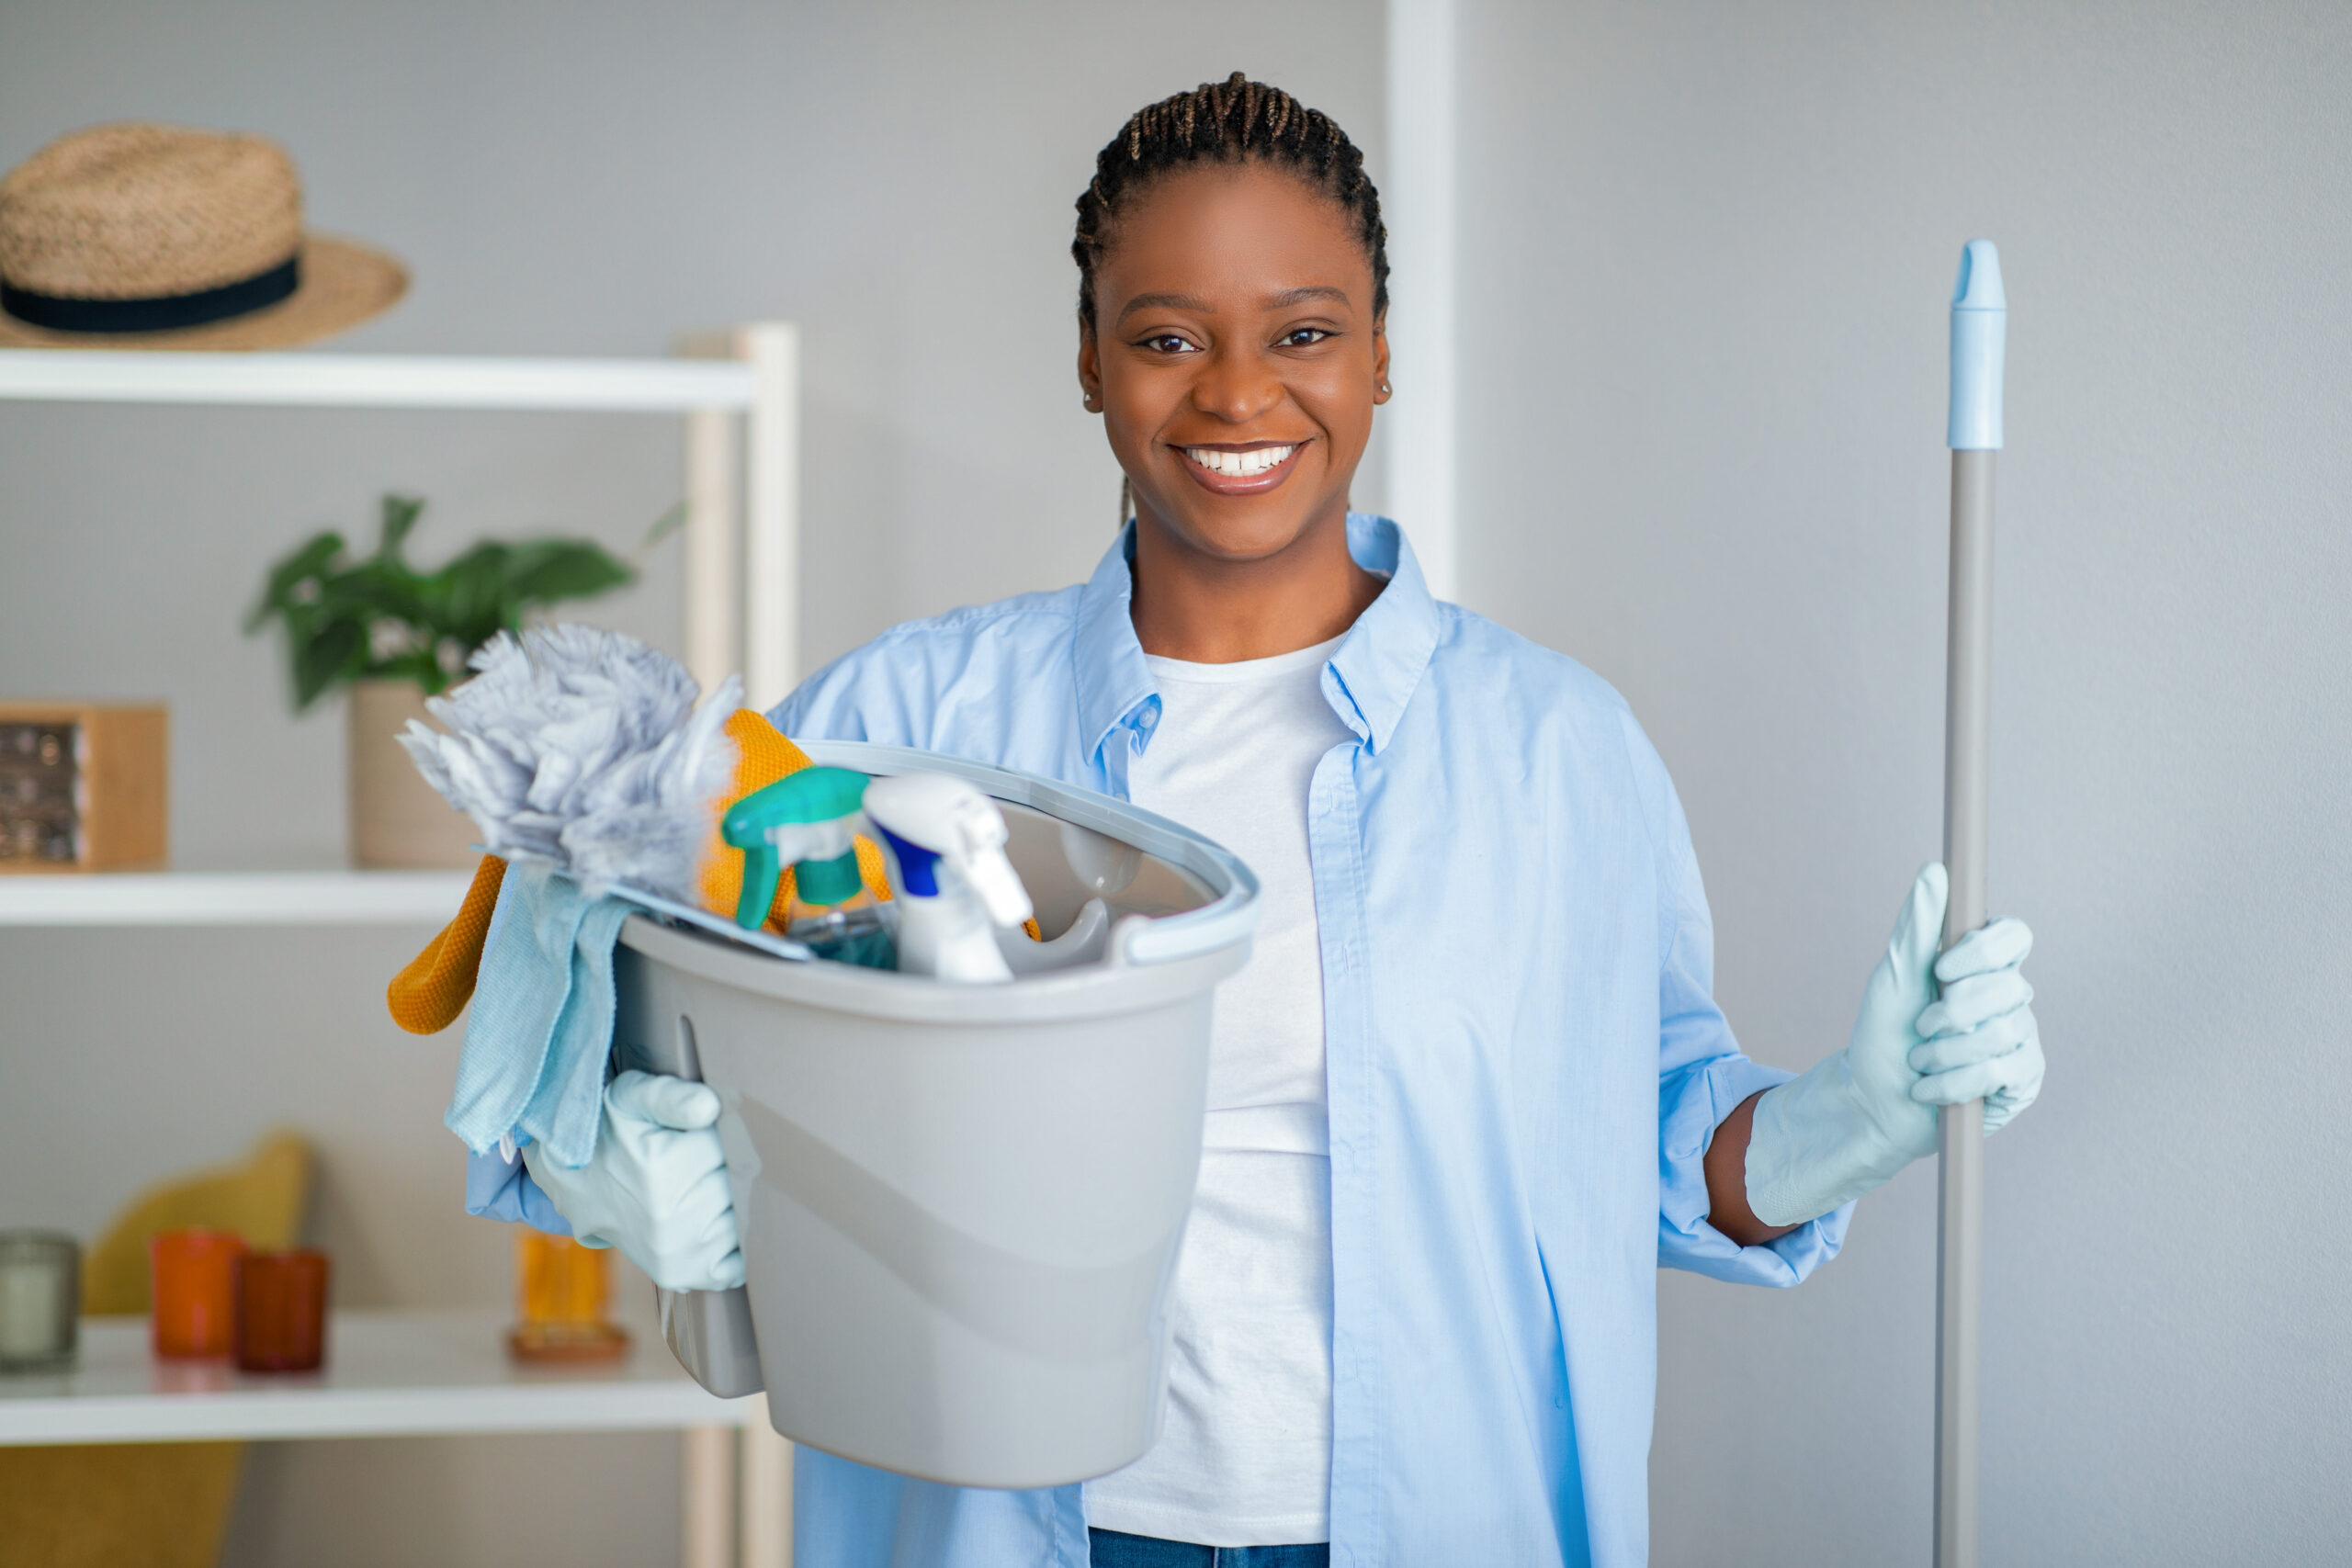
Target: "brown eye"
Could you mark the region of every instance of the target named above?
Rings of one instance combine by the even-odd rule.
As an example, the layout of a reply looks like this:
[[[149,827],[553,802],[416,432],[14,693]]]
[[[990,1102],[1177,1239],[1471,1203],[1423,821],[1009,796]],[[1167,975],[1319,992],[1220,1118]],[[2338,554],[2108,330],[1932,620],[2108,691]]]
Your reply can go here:
[[[1299,328],[1286,334],[1281,341],[1283,346],[1299,347],[1310,346],[1332,335],[1327,330],[1312,328]]]
[[[1178,334],[1170,333],[1156,335],[1141,340],[1141,345],[1156,353],[1171,355],[1189,351],[1193,346]]]

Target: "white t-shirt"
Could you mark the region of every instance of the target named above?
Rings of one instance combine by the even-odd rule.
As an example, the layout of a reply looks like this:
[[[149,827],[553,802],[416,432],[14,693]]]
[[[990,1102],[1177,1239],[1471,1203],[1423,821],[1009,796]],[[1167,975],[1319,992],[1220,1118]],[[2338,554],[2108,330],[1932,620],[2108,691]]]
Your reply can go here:
[[[1219,987],[1214,1007],[1204,1160],[1171,1294],[1173,1341],[1167,1419],[1159,1440],[1137,1463],[1085,1487],[1088,1521],[1096,1527],[1218,1547],[1326,1541],[1330,1439],[1331,1276],[1322,977],[1306,813],[1313,770],[1332,747],[1355,739],[1322,695],[1321,671],[1340,640],[1269,659],[1211,666],[1148,657],[1163,705],[1148,749],[1129,765],[1132,801],[1202,832],[1240,855],[1262,881],[1261,916],[1247,966]]]

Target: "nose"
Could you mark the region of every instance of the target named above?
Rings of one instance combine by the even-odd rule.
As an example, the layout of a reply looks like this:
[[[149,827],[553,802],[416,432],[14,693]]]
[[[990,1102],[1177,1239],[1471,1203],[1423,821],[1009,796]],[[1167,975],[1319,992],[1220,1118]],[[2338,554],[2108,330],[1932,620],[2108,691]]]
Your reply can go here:
[[[1228,423],[1244,425],[1278,406],[1284,395],[1283,386],[1272,365],[1252,345],[1220,345],[1204,356],[1192,389],[1191,401],[1197,411]]]

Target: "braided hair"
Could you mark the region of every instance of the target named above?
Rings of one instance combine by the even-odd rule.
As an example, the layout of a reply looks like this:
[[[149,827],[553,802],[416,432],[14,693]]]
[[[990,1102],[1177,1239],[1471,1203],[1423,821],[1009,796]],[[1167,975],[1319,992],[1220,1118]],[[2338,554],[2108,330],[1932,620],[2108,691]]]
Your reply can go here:
[[[1329,117],[1304,107],[1288,94],[1235,73],[1223,83],[1206,84],[1144,107],[1098,155],[1094,177],[1076,203],[1078,220],[1071,251],[1080,273],[1079,315],[1082,329],[1091,334],[1095,326],[1094,275],[1122,212],[1159,177],[1192,165],[1261,161],[1291,173],[1342,208],[1368,257],[1374,275],[1373,319],[1384,317],[1388,300],[1385,237],[1376,188],[1364,171],[1363,153]]]

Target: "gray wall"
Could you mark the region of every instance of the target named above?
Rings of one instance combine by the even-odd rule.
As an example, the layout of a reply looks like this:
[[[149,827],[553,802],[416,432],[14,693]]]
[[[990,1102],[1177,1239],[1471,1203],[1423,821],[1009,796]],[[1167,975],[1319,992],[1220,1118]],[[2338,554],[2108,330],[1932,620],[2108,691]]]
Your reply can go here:
[[[2342,1472],[2352,1438],[2341,1110],[2348,1092],[2347,846],[2352,352],[2352,14],[2339,5],[1638,5],[1470,0],[1463,21],[1464,597],[1594,667],[1625,691],[1675,771],[1710,879],[1724,1004],[1754,1055],[1800,1068],[1843,1043],[1860,984],[1914,868],[1939,845],[1946,301],[1964,239],[1999,242],[2012,300],[1998,569],[1992,903],[2030,920],[2051,1078],[2041,1104],[1990,1148],[1984,1554],[1989,1563],[2323,1563],[2352,1552]],[[1799,1292],[1772,1294],[1667,1275],[1653,1509],[1658,1563],[1925,1563],[1929,1523],[1935,1174],[1922,1166],[1861,1204],[1845,1256]]]
[[[257,130],[283,139],[302,164],[314,221],[396,249],[415,269],[410,299],[336,347],[394,352],[658,355],[678,332],[779,316],[805,328],[806,660],[830,658],[899,618],[1083,577],[1109,537],[1118,475],[1075,389],[1069,210],[1097,149],[1140,103],[1241,65],[1330,111],[1378,156],[1383,9],[1364,0],[1267,7],[1215,0],[1184,10],[1080,4],[783,6],[221,4],[0,5],[0,167],[69,128],[124,116]],[[278,648],[235,629],[269,558],[321,525],[372,535],[376,494],[408,488],[433,501],[414,554],[431,562],[481,535],[562,527],[625,547],[678,494],[679,428],[659,418],[51,408],[0,405],[0,694],[165,697],[175,716],[175,841],[182,864],[331,862],[343,852],[341,715],[288,716]],[[345,1303],[502,1303],[509,1286],[505,1237],[460,1215],[458,1148],[439,1127],[457,1039],[400,1036],[381,1015],[381,985],[425,931],[81,932],[0,931],[0,1223],[54,1223],[88,1235],[143,1181],[232,1154],[266,1125],[288,1120],[314,1137],[324,1163],[314,1231],[334,1251]],[[662,1562],[675,1549],[675,1444],[652,1436],[274,1446],[256,1450],[230,1553],[235,1563]],[[643,587],[594,607],[588,617],[675,645],[676,546],[653,557]],[[632,1278],[622,1294],[644,1331],[644,1288]]]

